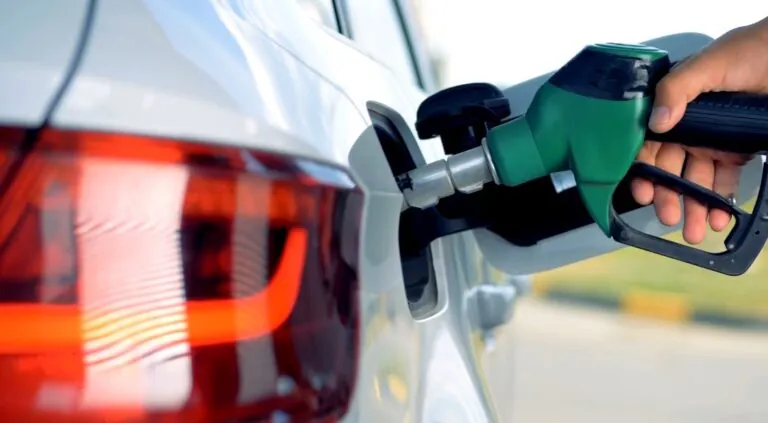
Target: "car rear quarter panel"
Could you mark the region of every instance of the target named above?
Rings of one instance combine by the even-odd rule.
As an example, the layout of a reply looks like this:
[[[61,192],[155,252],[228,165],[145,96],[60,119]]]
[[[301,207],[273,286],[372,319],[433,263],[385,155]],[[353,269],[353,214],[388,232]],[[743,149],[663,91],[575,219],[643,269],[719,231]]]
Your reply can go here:
[[[474,242],[468,235],[434,242],[433,253],[438,282],[438,306],[427,318],[413,320],[407,305],[400,267],[397,230],[402,197],[394,181],[374,132],[370,128],[367,104],[375,101],[399,112],[408,142],[414,144],[412,123],[421,96],[402,86],[388,69],[356,49],[352,42],[315,23],[292,1],[145,0],[141,1],[98,1],[95,17],[79,68],[50,121],[57,127],[94,129],[176,137],[289,153],[348,166],[368,195],[362,233],[361,272],[363,321],[362,352],[355,398],[348,420],[368,423],[402,421],[453,423],[487,422],[494,419],[477,372],[467,323],[462,317],[462,298],[467,279],[474,277],[474,262],[457,248]],[[443,156],[442,148],[436,141],[418,142],[422,160],[431,161]]]
[[[37,127],[42,124],[50,108],[62,86],[77,54],[88,13],[90,0],[24,0],[24,1],[0,1],[0,124]]]

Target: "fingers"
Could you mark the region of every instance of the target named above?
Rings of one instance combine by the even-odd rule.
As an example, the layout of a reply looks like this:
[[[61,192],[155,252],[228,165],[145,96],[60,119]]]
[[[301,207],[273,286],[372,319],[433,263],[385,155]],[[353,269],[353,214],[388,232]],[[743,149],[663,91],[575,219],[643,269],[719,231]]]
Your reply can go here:
[[[683,235],[685,241],[691,244],[699,244],[704,240],[707,228],[708,207],[694,199],[689,197],[684,197],[684,203],[685,213]],[[705,188],[712,189],[715,178],[715,166],[713,160],[693,155],[689,156],[682,176],[686,179]]]
[[[649,120],[649,128],[655,132],[660,133],[668,131],[678,123],[684,114],[688,101],[688,92],[694,90],[691,88],[682,88],[682,84],[691,85],[684,80],[680,81],[681,77],[676,77],[676,73],[671,72],[657,85],[654,105]]]
[[[702,93],[710,90],[712,77],[701,58],[693,56],[673,69],[656,86],[654,105],[649,121],[649,129],[660,134],[669,131],[682,119],[688,103]],[[659,148],[654,161],[656,166],[676,175],[680,175],[694,183],[712,189],[715,182],[715,168],[713,159],[691,155],[686,165],[686,152],[682,146],[671,144],[664,144]],[[691,244],[697,244],[703,241],[707,230],[708,207],[687,196],[684,200],[685,214],[684,239]],[[654,186],[651,194],[658,218],[665,225],[675,225],[680,221],[681,213],[678,193],[661,186]],[[636,182],[633,186],[633,193],[637,201],[648,199],[650,189],[647,184]],[[728,215],[714,213],[715,224],[718,228],[727,226]],[[729,180],[726,173],[724,184]]]
[[[677,224],[680,220],[681,213],[680,208],[679,195],[674,191],[662,186],[655,186],[653,200],[657,216],[663,224],[672,226]],[[660,168],[676,175],[680,175],[685,161],[686,155],[685,150],[677,144],[665,143],[660,147],[655,159],[655,165]]]
[[[699,69],[699,60],[693,58],[688,60],[671,70],[656,86],[654,105],[649,121],[650,129],[658,133],[667,132],[679,122],[684,114],[688,103],[708,88],[704,75]]]
[[[651,182],[643,179],[633,179],[631,187],[632,195],[637,203],[645,206],[652,203],[654,196],[654,187]],[[646,141],[638,155],[637,160],[650,165],[655,165],[655,158],[662,143],[651,141]]]
[[[713,190],[719,194],[725,197],[736,193],[739,181],[741,169],[739,165],[727,164],[719,162],[715,165],[714,183]],[[709,221],[712,229],[719,232],[725,229],[730,222],[731,218],[730,214],[722,210],[714,209],[709,212]]]

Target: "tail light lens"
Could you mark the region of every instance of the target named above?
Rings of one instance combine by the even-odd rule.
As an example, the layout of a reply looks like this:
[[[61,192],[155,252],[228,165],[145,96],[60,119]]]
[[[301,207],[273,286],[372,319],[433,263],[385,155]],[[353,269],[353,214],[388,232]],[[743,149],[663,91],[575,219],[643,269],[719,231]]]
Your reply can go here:
[[[0,129],[0,422],[217,422],[268,421],[282,415],[288,421],[334,421],[346,411],[354,384],[358,346],[358,300],[357,257],[362,195],[343,171],[326,165],[234,148],[103,133],[43,131],[31,151],[20,151],[23,132]]]

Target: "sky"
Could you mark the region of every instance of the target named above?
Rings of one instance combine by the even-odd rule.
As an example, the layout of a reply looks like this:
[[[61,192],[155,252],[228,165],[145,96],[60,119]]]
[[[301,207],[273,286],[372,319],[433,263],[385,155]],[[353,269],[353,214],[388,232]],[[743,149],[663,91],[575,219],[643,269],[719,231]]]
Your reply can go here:
[[[420,7],[425,31],[433,48],[443,54],[447,60],[445,72],[446,83],[450,85],[468,82],[482,81],[505,85],[511,85],[553,70],[561,66],[586,44],[597,42],[617,42],[632,43],[681,32],[698,32],[717,37],[733,27],[748,24],[768,16],[768,2],[757,0],[703,1],[689,0],[645,0],[641,2],[625,2],[613,0],[540,0],[524,2],[508,0],[416,0]]]

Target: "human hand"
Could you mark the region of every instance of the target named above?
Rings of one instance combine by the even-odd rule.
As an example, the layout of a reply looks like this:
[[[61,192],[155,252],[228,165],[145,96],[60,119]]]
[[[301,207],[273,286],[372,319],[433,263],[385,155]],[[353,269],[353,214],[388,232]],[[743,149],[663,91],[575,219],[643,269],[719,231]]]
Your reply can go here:
[[[768,93],[768,18],[754,24],[732,30],[716,40],[698,53],[679,63],[657,85],[655,102],[649,125],[654,132],[661,133],[668,131],[680,121],[688,103],[702,93],[718,91],[734,91]],[[653,165],[710,189],[726,197],[735,196],[739,182],[741,168],[751,157],[703,148],[686,147],[676,144],[647,140],[636,158],[640,161]],[[683,234],[685,241],[691,244],[697,244],[703,241],[707,230],[707,222],[714,231],[723,231],[730,224],[731,216],[725,211],[708,208],[692,198],[685,197],[683,201],[685,216]],[[655,186],[649,181],[637,179],[632,182],[632,193],[637,202],[644,205],[653,203],[659,220],[666,225],[676,225],[681,219],[681,210],[677,193],[662,186]]]

